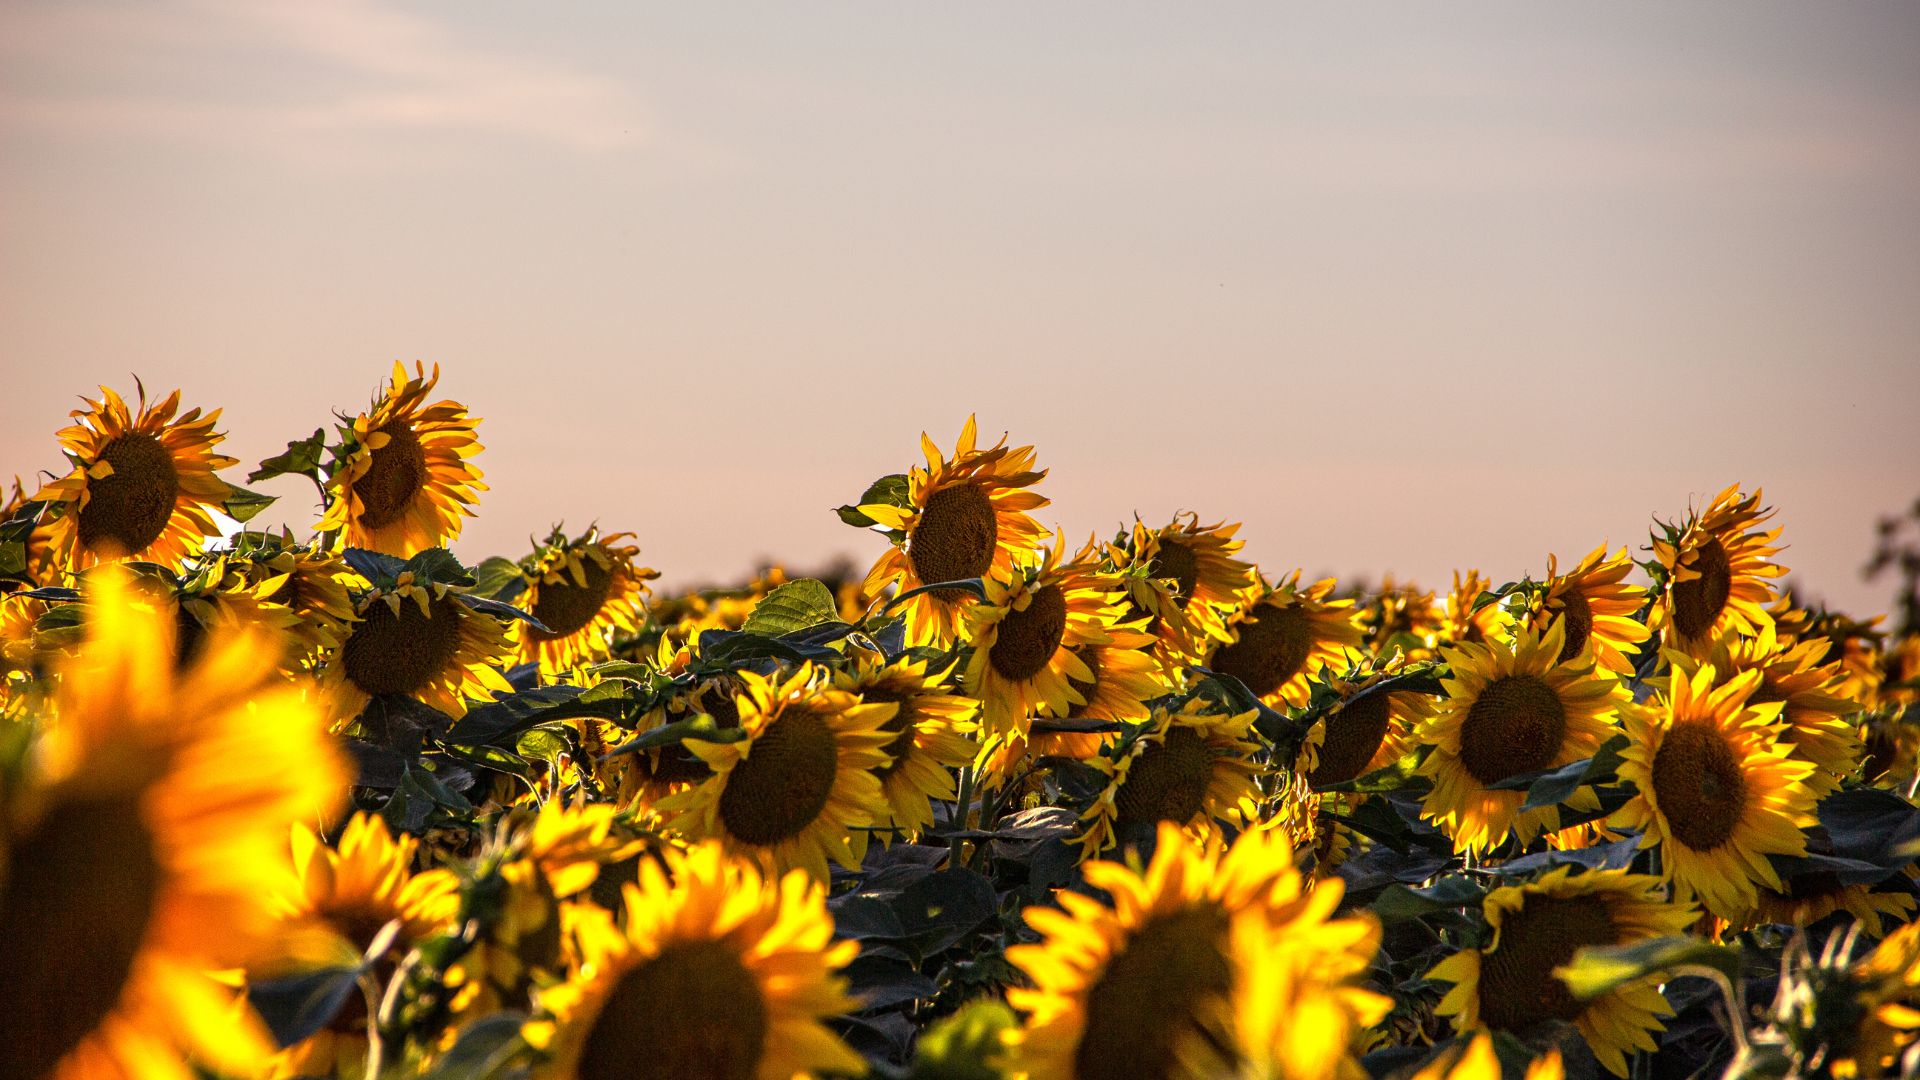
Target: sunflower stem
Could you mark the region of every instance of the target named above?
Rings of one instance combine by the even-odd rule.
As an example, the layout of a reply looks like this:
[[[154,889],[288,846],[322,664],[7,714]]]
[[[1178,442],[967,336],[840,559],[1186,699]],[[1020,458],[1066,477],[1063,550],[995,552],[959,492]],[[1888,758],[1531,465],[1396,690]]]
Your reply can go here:
[[[955,832],[951,838],[950,867],[956,869],[963,865],[964,839],[961,834],[967,829],[971,814],[972,791],[974,782],[974,771],[971,765],[964,765],[959,770],[959,784],[955,808],[955,819],[950,819],[949,826]]]

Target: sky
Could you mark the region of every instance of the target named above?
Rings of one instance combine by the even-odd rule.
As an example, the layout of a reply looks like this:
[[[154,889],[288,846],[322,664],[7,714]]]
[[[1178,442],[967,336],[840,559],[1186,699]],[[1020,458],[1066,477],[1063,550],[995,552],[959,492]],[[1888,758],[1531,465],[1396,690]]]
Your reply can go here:
[[[631,531],[668,586],[736,578],[769,557],[805,569],[841,553],[869,563],[885,542],[844,526],[830,509],[916,461],[921,430],[949,449],[964,419],[1039,449],[1047,521],[1078,540],[1183,510],[1241,523],[1248,554],[1268,569],[1445,584],[1456,567],[1507,580],[1601,544],[1644,546],[1651,516],[1677,517],[1731,483],[1765,487],[1799,588],[1861,614],[1886,608],[1892,584],[1860,581],[1875,522],[1920,491],[1920,8],[1908,5],[1517,3],[1167,6],[1142,4],[806,5],[206,0],[175,4],[0,0],[0,475],[61,468],[54,432],[96,384],[172,390],[222,416],[239,471],[368,399],[396,359],[440,364],[443,391],[480,415],[488,491],[455,553],[517,555],[556,521]],[[266,520],[311,525],[314,495],[303,481],[273,481]]]

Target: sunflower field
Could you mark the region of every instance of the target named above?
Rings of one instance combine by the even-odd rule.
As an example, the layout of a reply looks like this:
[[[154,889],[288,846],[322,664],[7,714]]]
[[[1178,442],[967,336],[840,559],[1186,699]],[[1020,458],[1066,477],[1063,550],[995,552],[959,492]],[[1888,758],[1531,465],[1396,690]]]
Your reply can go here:
[[[740,587],[666,595],[631,532],[555,529],[529,551],[464,562],[449,550],[484,495],[477,418],[435,393],[439,371],[397,366],[369,404],[247,471],[219,450],[218,413],[104,389],[56,436],[71,468],[11,492],[0,533],[0,1078],[877,1078],[1854,1077],[1920,1072],[1920,629],[1811,608],[1782,588],[1773,511],[1738,485],[1654,525],[1644,547],[1602,545],[1506,584],[1468,570],[1437,592],[1394,580],[1366,589],[1250,564],[1234,525],[1186,513],[1076,544],[1044,523],[1046,469],[1032,446],[983,445],[973,424],[837,508],[872,569],[798,577],[773,568]],[[308,534],[247,528],[271,500],[237,485],[297,474],[320,493]]]

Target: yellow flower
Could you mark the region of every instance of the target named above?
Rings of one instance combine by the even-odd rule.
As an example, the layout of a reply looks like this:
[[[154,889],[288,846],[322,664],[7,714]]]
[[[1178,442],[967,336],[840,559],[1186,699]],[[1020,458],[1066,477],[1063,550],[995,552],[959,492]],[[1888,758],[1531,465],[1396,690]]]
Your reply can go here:
[[[1691,515],[1685,524],[1665,537],[1655,536],[1652,551],[1668,575],[1665,591],[1653,609],[1652,627],[1662,631],[1664,647],[1693,656],[1702,656],[1730,629],[1754,636],[1773,621],[1766,607],[1775,599],[1767,580],[1785,575],[1787,568],[1771,561],[1780,529],[1762,532],[1759,527],[1774,511],[1759,508],[1760,490],[1742,498],[1737,484],[1722,491],[1702,514]]]
[[[1157,640],[1130,623],[1106,627],[1107,642],[1076,647],[1070,651],[1092,675],[1088,680],[1067,676],[1073,694],[1084,701],[1068,705],[1065,718],[1133,723],[1145,722],[1150,714],[1149,701],[1173,692],[1160,661],[1150,651]],[[1017,727],[991,736],[981,751],[981,766],[986,782],[996,785],[1006,779],[1029,754],[1088,760],[1114,740],[1111,733],[1057,732],[1034,733]]]
[[[1635,673],[1632,657],[1652,634],[1648,627],[1636,619],[1646,600],[1646,589],[1625,583],[1625,577],[1636,568],[1624,548],[1610,558],[1605,543],[1584,557],[1576,567],[1563,575],[1557,571],[1557,557],[1550,554],[1546,590],[1532,616],[1533,628],[1543,631],[1549,623],[1558,620],[1566,624],[1562,661],[1573,659],[1590,647],[1597,665],[1624,677]]]
[[[833,675],[833,686],[868,704],[894,704],[898,709],[881,727],[891,738],[883,749],[889,761],[874,771],[880,782],[886,809],[874,817],[874,828],[898,830],[911,837],[934,824],[932,801],[952,802],[957,796],[952,770],[973,761],[976,746],[968,736],[979,703],[964,696],[946,693],[940,685],[940,672],[929,673],[927,662],[902,658],[891,663],[860,655]]]
[[[202,415],[197,407],[178,416],[179,391],[149,407],[142,392],[137,411],[104,385],[100,402],[83,398],[89,408],[71,413],[79,422],[58,433],[73,468],[66,476],[45,485],[34,499],[58,506],[58,515],[40,527],[31,546],[39,559],[33,574],[44,582],[100,563],[135,559],[175,568],[207,538],[220,532],[211,514],[223,508],[235,489],[214,475],[238,460],[212,452],[225,436],[213,430],[221,410]]]
[[[1086,703],[1072,682],[1093,683],[1093,672],[1074,650],[1111,641],[1106,628],[1118,614],[1114,591],[1091,563],[1080,558],[1061,566],[1061,547],[1058,536],[1038,567],[1024,567],[986,581],[986,598],[966,611],[967,637],[973,649],[964,675],[965,692],[981,701],[982,726],[989,733],[1025,732],[1032,716],[1063,716],[1074,703]]]
[[[1635,981],[1586,1002],[1577,1001],[1554,971],[1570,963],[1580,948],[1620,945],[1685,932],[1698,917],[1693,908],[1663,901],[1658,878],[1604,869],[1573,875],[1570,867],[1560,867],[1529,883],[1497,888],[1487,896],[1483,908],[1490,936],[1484,949],[1462,949],[1429,970],[1426,978],[1454,984],[1435,1011],[1452,1019],[1457,1033],[1484,1028],[1522,1034],[1554,1021],[1573,1023],[1603,1066],[1620,1077],[1627,1074],[1626,1051],[1656,1049],[1650,1033],[1664,1030],[1657,1017],[1673,1015],[1653,976]]]
[[[524,574],[527,590],[514,601],[547,627],[547,631],[516,623],[517,658],[520,663],[538,663],[543,674],[554,676],[609,657],[612,636],[617,632],[636,633],[647,618],[644,603],[649,590],[645,582],[658,576],[658,571],[634,564],[640,548],[633,545],[615,546],[616,542],[633,534],[621,533],[601,537],[594,528],[570,542],[557,529],[534,555],[531,566]]]
[[[1865,748],[1850,717],[1859,711],[1857,704],[1830,692],[1838,677],[1837,664],[1821,662],[1827,643],[1815,639],[1783,650],[1776,640],[1774,627],[1768,625],[1755,639],[1728,635],[1715,644],[1708,658],[1721,684],[1752,670],[1760,673],[1760,682],[1746,701],[1749,706],[1780,702],[1779,718],[1787,726],[1779,733],[1796,757],[1816,764],[1807,781],[1818,797],[1837,791],[1841,779],[1854,774]],[[1682,654],[1670,653],[1675,669],[1691,676],[1702,664]]]
[[[1222,613],[1237,606],[1241,595],[1256,583],[1253,565],[1233,557],[1244,544],[1234,538],[1239,524],[1199,525],[1196,513],[1184,512],[1163,528],[1150,530],[1136,518],[1130,536],[1106,547],[1107,557],[1127,586],[1127,598],[1134,611],[1149,617],[1149,625],[1166,657],[1196,659],[1206,651],[1206,640],[1226,640]]]
[[[1238,678],[1254,694],[1271,705],[1305,705],[1310,680],[1357,649],[1364,636],[1352,599],[1331,599],[1335,584],[1330,578],[1301,590],[1297,571],[1271,589],[1263,585],[1248,594],[1227,627],[1228,641],[1218,644],[1205,667]]]
[[[623,753],[607,764],[619,780],[619,799],[622,805],[649,812],[662,800],[712,777],[712,769],[685,743]],[[644,715],[635,725],[635,735],[644,735],[671,724],[706,716],[720,731],[740,728],[740,715],[737,694],[743,685],[737,676],[724,674],[705,679],[670,697]]]
[[[1788,880],[1783,892],[1763,886],[1758,889],[1758,903],[1751,913],[1732,928],[1743,929],[1765,924],[1780,924],[1804,927],[1818,922],[1838,911],[1844,911],[1858,923],[1866,936],[1877,939],[1886,933],[1882,917],[1890,917],[1898,924],[1909,920],[1916,907],[1913,896],[1901,891],[1877,891],[1867,884],[1845,884],[1830,872],[1801,873]]]
[[[1007,949],[1006,957],[1032,985],[1008,989],[1007,1002],[1028,1014],[1019,1061],[1032,1080],[1099,1080],[1110,1077],[1286,1077],[1292,1080],[1363,1076],[1351,1051],[1359,1030],[1383,1017],[1391,1002],[1360,986],[1379,943],[1379,926],[1368,916],[1330,919],[1343,894],[1338,880],[1311,886],[1294,867],[1293,852],[1281,835],[1268,829],[1246,833],[1229,849],[1196,845],[1171,823],[1161,827],[1152,860],[1143,870],[1108,861],[1085,866],[1086,884],[1111,896],[1112,906],[1075,891],[1055,894],[1062,908],[1028,907],[1024,917],[1043,939]]]
[[[1846,1045],[1836,1048],[1831,1073],[1838,1077],[1899,1075],[1901,1060],[1920,1037],[1920,923],[1909,923],[1890,934],[1848,974],[1857,989],[1854,996],[1861,1016]]]
[[[1476,607],[1477,598],[1491,590],[1492,582],[1477,569],[1470,569],[1464,578],[1457,570],[1453,575],[1453,585],[1446,600],[1435,644],[1488,644],[1509,636],[1513,620],[1502,604],[1495,602]]]
[[[753,859],[775,875],[799,866],[824,883],[828,858],[855,869],[866,846],[866,827],[885,811],[877,770],[889,762],[885,749],[894,736],[883,727],[898,709],[892,704],[864,704],[845,691],[822,686],[813,665],[803,662],[786,678],[741,672],[742,689],[735,699],[743,738],[726,743],[690,738],[683,745],[706,763],[712,774],[695,785],[659,801],[656,807],[670,828],[691,839],[718,839],[728,852]]]
[[[0,815],[0,981],[15,998],[0,1016],[0,1039],[11,1075],[72,1080],[97,1076],[183,1076],[189,1056],[229,1073],[259,1066],[271,1048],[265,1029],[207,974],[262,961],[277,948],[278,924],[268,900],[292,875],[284,840],[293,821],[331,814],[351,775],[314,710],[270,666],[276,646],[257,630],[217,636],[205,644],[198,664],[176,671],[172,622],[112,577],[90,577],[87,646],[81,658],[65,666],[36,760],[23,784],[6,789]]]
[[[879,524],[904,535],[878,559],[860,589],[866,596],[879,597],[890,584],[905,592],[931,584],[975,578],[1008,577],[1016,567],[1031,562],[1046,533],[1028,513],[1049,501],[1028,489],[1046,475],[1046,470],[1035,471],[1033,447],[1007,448],[1005,438],[989,450],[976,449],[976,420],[969,416],[950,459],[923,433],[922,444],[928,466],[909,469],[907,507],[861,505],[860,511]],[[965,592],[936,590],[904,600],[898,610],[905,622],[909,644],[949,645],[956,639],[969,598]]]
[[[529,1026],[529,1041],[547,1046],[551,1061],[537,1074],[545,1080],[676,1080],[694,1076],[786,1078],[823,1072],[864,1074],[865,1062],[820,1021],[858,1008],[837,971],[855,958],[858,944],[835,940],[821,889],[798,871],[776,881],[764,879],[753,865],[728,858],[719,845],[707,842],[684,854],[665,852],[665,866],[643,863],[637,884],[625,887],[624,921],[585,917],[578,921],[583,959],[573,978],[539,994],[542,1017]]]
[[[483,450],[475,435],[478,422],[456,401],[425,402],[440,377],[437,363],[430,377],[418,362],[413,376],[397,361],[388,386],[367,410],[341,430],[344,441],[328,471],[329,506],[315,529],[335,536],[337,543],[407,557],[457,538],[478,492],[486,490],[481,471],[468,460]]]
[[[1093,764],[1106,778],[1105,787],[1082,816],[1088,828],[1075,842],[1084,844],[1083,854],[1089,858],[1126,840],[1129,834],[1149,835],[1164,821],[1201,840],[1219,836],[1219,820],[1242,826],[1258,820],[1253,755],[1258,747],[1250,732],[1254,711],[1232,716],[1208,712],[1206,703],[1194,699],[1178,711],[1157,708],[1146,730],[1111,756],[1096,759]]]
[[[1521,810],[1527,791],[1496,789],[1488,786],[1514,776],[1557,767],[1591,757],[1613,732],[1616,712],[1627,699],[1616,679],[1596,671],[1589,653],[1563,662],[1565,623],[1556,621],[1543,636],[1522,628],[1512,639],[1487,645],[1465,644],[1442,651],[1454,674],[1443,682],[1447,696],[1419,737],[1435,748],[1418,770],[1435,781],[1423,805],[1423,815],[1452,837],[1456,852],[1485,853],[1505,841],[1511,832],[1527,844],[1542,831],[1560,828],[1558,807]],[[1569,803],[1577,808],[1596,809],[1591,790],[1583,790]]]
[[[350,635],[329,658],[319,678],[334,723],[344,725],[360,715],[374,695],[395,695],[412,698],[455,718],[465,714],[467,698],[486,700],[494,693],[510,693],[513,689],[494,666],[508,655],[507,633],[497,618],[471,609],[447,585],[436,583],[421,585],[409,580],[390,589],[372,591],[360,600]]]
[[[1502,1080],[1503,1070],[1494,1049],[1492,1038],[1482,1030],[1464,1044],[1457,1043],[1439,1052],[1414,1074],[1411,1080]],[[1523,1080],[1561,1080],[1564,1076],[1564,1063],[1559,1050],[1555,1048],[1529,1062]]]
[[[1338,679],[1335,684],[1342,691],[1343,701],[1320,722],[1313,726],[1304,740],[1296,767],[1317,788],[1344,783],[1393,764],[1405,753],[1414,732],[1424,727],[1436,711],[1428,694],[1404,690],[1370,690],[1392,673],[1383,671],[1352,684]]]
[[[1806,838],[1801,828],[1815,824],[1813,791],[1807,782],[1815,765],[1792,757],[1792,744],[1780,740],[1779,703],[1749,704],[1762,676],[1753,670],[1718,685],[1713,665],[1704,665],[1691,675],[1672,671],[1668,696],[1660,708],[1636,708],[1625,713],[1629,742],[1619,771],[1638,791],[1609,821],[1614,827],[1641,830],[1641,847],[1658,847],[1663,875],[1700,898],[1709,911],[1724,919],[1739,920],[1757,903],[1756,886],[1782,887],[1767,855],[1805,855]]]

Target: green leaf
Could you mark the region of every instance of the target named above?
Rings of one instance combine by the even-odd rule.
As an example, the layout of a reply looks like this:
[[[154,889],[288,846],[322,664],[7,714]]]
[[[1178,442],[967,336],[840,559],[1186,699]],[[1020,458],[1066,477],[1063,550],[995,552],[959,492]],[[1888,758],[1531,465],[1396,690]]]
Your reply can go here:
[[[249,521],[268,506],[277,501],[277,496],[266,495],[235,486],[229,484],[229,494],[223,505],[223,509],[226,515],[239,522]]]
[[[987,597],[983,580],[979,578],[972,578],[928,584],[896,594],[884,606],[883,611],[890,611],[903,601],[911,597],[938,590],[966,592],[978,599],[983,600]]]
[[[747,732],[739,728],[720,728],[711,716],[700,715],[654,729],[608,751],[608,755],[649,749],[678,744],[690,738],[711,742],[734,742],[746,737]]]
[[[248,475],[247,482],[252,483],[282,475],[294,474],[316,476],[324,450],[324,429],[317,429],[310,438],[290,442],[284,453],[263,460],[257,469]]]
[[[248,999],[281,1046],[291,1046],[316,1034],[334,1018],[352,995],[361,992],[358,981],[363,969],[357,966],[328,968],[250,984],[247,989]]]
[[[524,757],[530,760],[542,760],[557,767],[559,757],[573,750],[573,742],[565,732],[564,727],[553,725],[537,726],[521,734],[517,740],[516,749]]]
[[[424,550],[407,559],[403,566],[403,571],[413,572],[417,581],[427,581],[462,587],[475,585],[475,578],[446,548],[435,547]]]
[[[970,1002],[953,1014],[931,1025],[918,1039],[910,1075],[915,1080],[997,1080],[1004,1075],[1005,1035],[1017,1026],[1017,1017],[1003,1001],[987,998]]]
[[[471,593],[476,596],[509,603],[524,590],[526,582],[520,567],[512,561],[497,555],[486,559],[473,569],[474,584]]]
[[[839,506],[836,511],[844,522],[859,528],[870,528],[878,524],[857,509],[862,505],[885,505],[905,508],[910,505],[909,497],[910,483],[907,474],[891,474],[882,477],[872,483],[855,504]]]
[[[468,1025],[451,1048],[437,1060],[434,1067],[422,1080],[480,1080],[505,1075],[504,1070],[526,1047],[519,1037],[526,1015],[511,1011],[490,1014]]]
[[[1709,943],[1690,936],[1668,936],[1620,946],[1582,948],[1569,964],[1554,970],[1577,999],[1584,1001],[1598,997],[1637,979],[1657,973],[1688,973],[1723,978],[1729,985],[1739,986],[1743,976],[1743,960],[1740,948]]]
[[[756,605],[741,628],[745,633],[776,637],[799,632],[823,623],[838,621],[838,608],[832,593],[823,582],[811,578],[792,581],[773,590]]]
[[[1494,790],[1527,790],[1527,797],[1521,809],[1561,805],[1568,800],[1580,787],[1605,782],[1613,777],[1622,759],[1620,753],[1627,743],[1625,735],[1616,735],[1603,744],[1594,756],[1553,769],[1515,775],[1487,785]]]
[[[1400,884],[1389,886],[1374,903],[1372,909],[1382,922],[1389,923],[1404,921],[1439,911],[1480,905],[1487,892],[1478,884],[1465,877],[1445,877],[1428,888],[1416,889]]]

